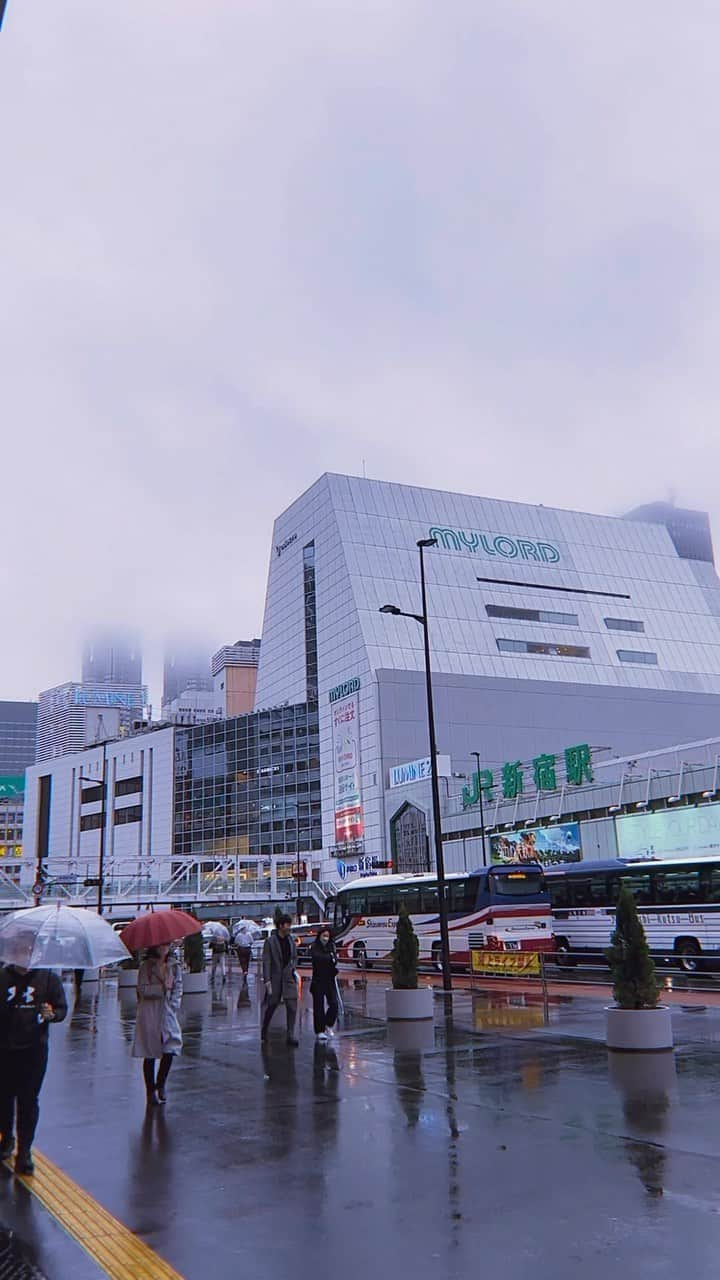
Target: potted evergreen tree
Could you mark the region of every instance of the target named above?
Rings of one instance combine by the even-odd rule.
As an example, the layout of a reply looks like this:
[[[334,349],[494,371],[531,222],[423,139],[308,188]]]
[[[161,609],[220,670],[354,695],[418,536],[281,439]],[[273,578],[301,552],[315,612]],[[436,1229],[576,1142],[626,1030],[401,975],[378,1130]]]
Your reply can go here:
[[[665,1006],[658,1005],[658,990],[654,965],[634,896],[628,887],[622,887],[617,904],[615,928],[611,938],[611,945],[606,954],[612,970],[615,1005],[606,1009],[608,1048],[616,1051],[639,1052],[672,1050],[673,1044],[670,1010]]]
[[[183,994],[200,994],[208,991],[208,977],[205,965],[204,942],[201,932],[197,932],[185,938],[183,946],[184,961],[186,972],[183,976]]]
[[[386,990],[386,1016],[389,1021],[433,1019],[433,992],[430,986],[418,987],[418,976],[417,969],[419,945],[409,914],[403,904],[400,909],[392,955],[392,988]]]

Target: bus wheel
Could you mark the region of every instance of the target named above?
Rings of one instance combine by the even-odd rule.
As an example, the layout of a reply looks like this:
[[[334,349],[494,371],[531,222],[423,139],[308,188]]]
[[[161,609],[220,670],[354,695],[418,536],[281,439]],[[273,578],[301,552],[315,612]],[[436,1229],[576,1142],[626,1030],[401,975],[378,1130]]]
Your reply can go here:
[[[568,939],[560,938],[556,940],[555,961],[558,967],[567,968],[574,967],[577,962],[570,957],[570,948]]]
[[[370,967],[367,957],[366,946],[362,943],[358,943],[353,949],[353,957],[358,969],[364,970]]]
[[[700,954],[701,956],[701,946],[693,939],[685,939],[676,943],[675,951],[679,961],[679,965],[682,970],[687,973],[695,973],[700,969],[701,965]]]
[[[431,949],[431,962],[437,972],[442,972],[442,946],[440,942],[433,942]]]

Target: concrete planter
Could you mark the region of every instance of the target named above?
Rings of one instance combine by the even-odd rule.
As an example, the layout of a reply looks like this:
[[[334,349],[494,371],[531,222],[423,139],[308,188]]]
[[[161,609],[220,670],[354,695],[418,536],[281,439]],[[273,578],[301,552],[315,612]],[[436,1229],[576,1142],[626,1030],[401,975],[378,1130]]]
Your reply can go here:
[[[138,969],[121,969],[118,970],[118,988],[127,989],[134,989],[137,987],[138,973]]]
[[[386,989],[386,1017],[388,1021],[405,1021],[432,1020],[434,1012],[433,1001],[433,992],[431,987],[419,987],[415,989]]]
[[[673,1050],[673,1036],[669,1007],[661,1006],[654,1009],[626,1010],[612,1006],[606,1008],[606,1042],[609,1049],[617,1052],[644,1053]]]
[[[191,973],[187,972],[183,974],[183,995],[203,994],[208,992],[209,987],[207,970],[200,973]]]

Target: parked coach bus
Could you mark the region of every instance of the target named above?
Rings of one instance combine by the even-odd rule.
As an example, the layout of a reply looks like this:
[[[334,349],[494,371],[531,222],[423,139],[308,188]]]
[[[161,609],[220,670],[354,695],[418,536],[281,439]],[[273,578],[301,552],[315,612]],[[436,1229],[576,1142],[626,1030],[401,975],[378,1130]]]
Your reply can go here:
[[[568,963],[602,954],[609,945],[620,887],[623,883],[633,891],[652,953],[674,956],[685,971],[694,972],[702,966],[704,956],[720,957],[720,860],[685,858],[672,859],[619,860],[563,865],[546,868],[546,882],[550,891],[557,960]]]
[[[545,885],[543,868],[538,864],[526,863],[490,867],[471,873],[447,875],[451,960],[456,965],[469,965],[471,944],[494,950],[523,951],[551,951],[553,947],[550,898]],[[419,959],[439,966],[441,959],[437,879],[432,874],[371,876],[343,886],[329,907],[340,959],[353,961],[362,969],[374,960],[390,960],[400,906],[405,903],[420,943]]]

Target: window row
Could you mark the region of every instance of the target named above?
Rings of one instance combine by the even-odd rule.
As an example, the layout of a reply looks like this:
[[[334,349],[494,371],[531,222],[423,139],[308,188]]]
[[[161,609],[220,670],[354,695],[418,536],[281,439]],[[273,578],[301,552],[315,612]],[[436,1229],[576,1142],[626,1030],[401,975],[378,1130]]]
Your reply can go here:
[[[497,638],[496,642],[499,652],[517,653],[587,659],[591,656],[589,647],[584,646],[524,641]]]
[[[668,906],[706,902],[720,902],[720,867],[706,864],[663,869],[580,874],[563,877],[546,876],[554,909],[573,908],[612,907],[617,903],[621,884],[631,889],[639,906]]]

